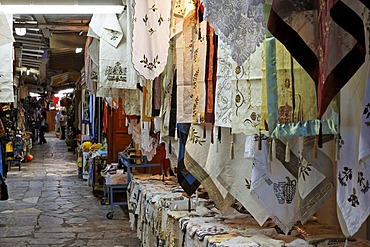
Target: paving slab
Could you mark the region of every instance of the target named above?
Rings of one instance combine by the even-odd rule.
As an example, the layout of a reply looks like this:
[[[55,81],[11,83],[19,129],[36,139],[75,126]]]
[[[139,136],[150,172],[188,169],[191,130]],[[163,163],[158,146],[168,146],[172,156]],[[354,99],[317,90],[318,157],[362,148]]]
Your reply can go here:
[[[141,247],[141,242],[136,236],[136,231],[131,230],[128,216],[119,207],[115,207],[114,219],[110,220],[106,219],[106,213],[110,211],[109,205],[100,205],[101,198],[94,197],[91,188],[87,186],[87,182],[79,178],[77,172],[77,157],[72,152],[68,152],[65,142],[56,138],[55,134],[51,132],[46,134],[47,143],[42,145],[35,145],[31,151],[34,158],[33,162],[22,163],[21,171],[14,169],[8,173],[6,181],[8,185],[10,200],[0,202],[0,247],[19,247],[88,246],[121,247]]]

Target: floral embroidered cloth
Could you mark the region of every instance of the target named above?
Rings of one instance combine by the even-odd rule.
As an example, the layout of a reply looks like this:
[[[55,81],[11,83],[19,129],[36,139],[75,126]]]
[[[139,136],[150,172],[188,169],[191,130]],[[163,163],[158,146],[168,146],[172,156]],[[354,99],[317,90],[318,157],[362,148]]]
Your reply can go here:
[[[116,97],[120,97],[121,92],[120,89],[136,89],[136,81],[127,81],[127,68],[129,53],[127,36],[126,35],[128,27],[127,28],[128,23],[127,12],[125,11],[119,18],[118,20],[116,14],[109,14],[105,15],[101,14],[94,14],[90,23],[90,27],[95,34],[100,37],[99,48],[99,78],[97,86],[97,97],[103,97],[107,96]]]
[[[215,105],[215,126],[226,127],[231,127],[232,103],[232,73],[233,75],[232,68],[233,70],[232,64],[229,58],[229,46],[220,39],[218,45],[217,74],[216,88]]]
[[[341,119],[340,132],[343,142],[341,142],[340,155],[338,162],[337,181],[337,202],[343,218],[342,230],[347,237],[355,234],[366,220],[370,214],[370,166],[365,163],[369,156],[369,147],[365,145],[365,141],[369,139],[369,135],[361,136],[361,134],[368,132],[369,125],[364,124],[368,121],[369,93],[369,67],[370,69],[369,55],[367,55],[365,64],[359,70],[343,88],[341,91]]]
[[[135,68],[144,78],[152,80],[158,76],[164,69],[166,64],[168,52],[170,36],[170,24],[171,4],[171,0],[150,0],[146,1],[134,1],[134,14],[132,47],[132,62]]]
[[[216,34],[226,43],[231,46],[231,56],[236,63],[240,66],[256,51],[256,47],[260,45],[263,42],[265,33],[265,26],[263,9],[263,5],[262,1],[229,0],[228,0],[201,0],[204,7],[204,17],[215,30]]]
[[[0,54],[2,54],[2,58],[0,61],[0,102],[14,102],[13,81],[13,43],[6,39],[0,47]],[[1,34],[8,37],[12,37],[11,29],[12,25],[12,21],[13,15],[2,15],[0,24],[5,24],[0,26],[8,31],[6,32],[1,32]]]
[[[262,102],[261,97],[262,84],[260,80],[262,77],[262,47],[258,47],[257,49],[246,62],[239,66],[231,59],[230,54],[231,50],[227,44],[220,40],[219,39],[217,80],[215,102],[215,120],[216,126],[231,127],[233,133],[243,133],[247,135],[257,134],[261,119],[260,115]]]

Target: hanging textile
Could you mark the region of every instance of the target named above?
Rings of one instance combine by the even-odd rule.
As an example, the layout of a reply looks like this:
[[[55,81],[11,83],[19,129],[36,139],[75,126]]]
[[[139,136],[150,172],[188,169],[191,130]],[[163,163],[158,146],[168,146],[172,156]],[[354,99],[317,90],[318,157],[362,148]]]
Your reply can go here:
[[[370,68],[369,55],[367,52],[365,63],[342,89],[340,94],[341,100],[341,111],[340,133],[342,140],[338,145],[341,145],[337,171],[337,203],[343,219],[341,226],[346,237],[353,236],[370,215],[370,167],[368,162],[370,153],[369,150],[369,125],[365,123],[369,121],[369,97],[370,93],[369,86],[370,85],[369,74]]]
[[[243,133],[246,135],[252,135],[258,133],[261,117],[261,95],[262,85],[261,80],[262,74],[261,70],[262,64],[261,55],[262,49],[259,48],[242,66],[238,66],[233,62],[232,97],[232,106],[231,125],[233,133]]]
[[[97,89],[97,97],[121,97],[121,89],[135,89],[137,84],[133,81],[127,81],[127,68],[129,53],[128,53],[127,26],[127,13],[125,10],[119,18],[118,20],[116,14],[109,14],[105,15],[101,14],[94,14],[89,26],[96,35],[100,37],[99,48],[99,77]]]
[[[84,72],[85,82],[89,91],[89,92],[94,93],[94,88],[92,78],[92,63],[93,63],[90,55],[89,48],[90,45],[93,40],[93,38],[91,37],[87,37],[85,44],[84,55]]]
[[[281,140],[276,140],[276,158],[272,159],[271,165],[268,161],[268,149],[267,138],[263,138],[262,143],[262,150],[258,151],[258,138],[255,138],[252,159],[254,163],[251,182],[251,193],[255,199],[286,235],[298,220],[303,224],[326,203],[334,191],[332,180],[332,169],[333,163],[330,156],[333,145],[330,136],[325,140],[325,145],[322,149],[318,150],[318,157],[316,160],[313,155],[314,143],[314,138],[306,139],[303,145],[303,149],[299,152],[299,143],[298,138],[291,140],[290,161],[285,161],[286,146]]]
[[[188,136],[189,134],[190,124],[183,123],[178,123],[177,126],[178,135],[179,139],[178,162],[177,169],[177,175],[180,186],[184,189],[188,196],[190,196],[195,193],[197,189],[200,185],[200,183],[192,174],[187,168],[185,164],[185,157],[186,153],[185,146],[187,142]]]
[[[193,90],[192,99],[192,123],[204,123],[205,119],[206,99],[207,101],[206,88],[206,84],[205,80],[206,76],[206,68],[207,46],[207,23],[208,22],[204,21],[198,24],[198,28],[195,29],[193,35],[193,51],[192,74],[192,92]]]
[[[223,154],[221,163],[222,165],[221,171],[217,178],[217,179],[222,185],[237,201],[241,203],[244,207],[260,225],[263,225],[269,216],[261,206],[257,203],[255,199],[250,193],[250,187],[253,163],[251,159],[246,159],[244,155],[245,147],[250,146],[246,140],[246,136],[242,134],[236,135],[230,135],[230,129],[226,128],[222,128],[222,140],[218,145],[218,153]],[[231,141],[233,141],[234,155],[233,159],[228,155]],[[254,135],[253,138],[254,143]]]
[[[3,10],[0,10],[0,46],[2,46],[6,44],[13,43],[14,41],[14,39],[12,33],[12,28],[11,30],[12,25],[10,24],[8,16],[5,14],[4,14]]]
[[[229,45],[231,49],[231,58],[240,66],[255,52],[257,47],[263,42],[265,34],[265,23],[263,15],[263,1],[228,0],[201,0],[204,7],[204,17],[214,29],[219,38]]]
[[[123,115],[140,115],[140,91],[137,89],[124,89],[126,90],[122,90],[123,106]]]
[[[165,136],[169,136],[170,120],[171,106],[173,96],[175,99],[176,97],[176,90],[174,93],[173,90],[174,85],[176,82],[176,77],[174,77],[175,71],[174,67],[175,67],[174,63],[176,58],[175,59],[174,44],[174,39],[171,39],[170,44],[170,48],[168,57],[167,62],[165,77],[163,81],[163,95],[160,115],[162,120],[161,131],[160,129],[161,138]],[[176,125],[176,123],[173,124]]]
[[[152,95],[152,116],[159,116],[162,103],[162,89],[163,77],[164,77],[162,72],[153,82]]]
[[[205,122],[214,124],[215,120],[214,112],[215,110],[215,94],[216,90],[217,58],[217,50],[218,48],[217,37],[214,32],[214,29],[208,25],[206,27],[206,41],[207,41],[206,45],[207,49],[206,54],[206,70],[205,74],[206,90],[206,97],[205,118]]]
[[[192,97],[193,93],[192,82],[192,66],[194,57],[193,54],[193,41],[194,33],[197,21],[196,13],[194,3],[188,4],[186,10],[188,14],[184,16],[183,28],[183,32],[176,36],[176,54],[177,76],[177,123],[192,123],[192,108],[193,104]]]
[[[289,138],[297,136],[312,136],[319,135],[321,127],[323,134],[337,134],[336,128],[338,120],[338,109],[330,108],[321,121],[317,119],[317,113],[315,108],[316,100],[314,83],[309,76],[303,69],[292,57],[289,52],[285,49],[281,43],[277,41],[272,37],[267,37],[265,46],[266,70],[263,70],[266,74],[267,103],[268,125],[270,137],[275,138]]]
[[[132,48],[132,62],[138,73],[148,80],[154,80],[164,69],[166,64],[168,52],[170,35],[170,24],[171,0],[164,1],[152,0],[146,1],[134,1],[134,14]]]
[[[82,89],[82,123],[85,124],[89,124],[90,122],[90,107],[89,98],[89,94],[88,90],[84,89]]]
[[[358,1],[346,1],[346,3],[341,0],[328,1],[322,0],[308,0],[297,4],[289,0],[274,0],[272,4],[272,8],[269,19],[268,28],[275,37],[283,43],[297,61],[307,72],[313,80],[316,86],[317,102],[317,118],[321,119],[330,102],[333,98],[355,73],[364,62],[366,52],[363,20],[362,22],[364,6]]]
[[[195,178],[197,178],[209,195],[211,200],[214,201],[217,207],[221,212],[225,212],[231,205],[234,199],[231,195],[220,183],[217,179],[217,177],[222,170],[225,159],[228,160],[228,157],[224,151],[217,152],[218,142],[211,143],[211,138],[203,138],[201,134],[203,130],[202,126],[194,124],[190,126],[189,132],[189,136],[186,143],[184,163],[186,167]],[[207,136],[211,136],[211,129],[207,129]]]
[[[226,127],[231,128],[232,104],[232,74],[233,76],[232,68],[232,64],[229,58],[229,49],[228,45],[221,40],[218,41],[217,70],[216,90],[215,103],[215,126]]]
[[[1,32],[1,35],[4,36],[0,46],[0,54],[2,54],[2,58],[0,61],[0,103],[14,102],[13,78],[13,44],[12,26],[13,16],[8,14],[6,15],[0,13],[0,25],[4,32]]]

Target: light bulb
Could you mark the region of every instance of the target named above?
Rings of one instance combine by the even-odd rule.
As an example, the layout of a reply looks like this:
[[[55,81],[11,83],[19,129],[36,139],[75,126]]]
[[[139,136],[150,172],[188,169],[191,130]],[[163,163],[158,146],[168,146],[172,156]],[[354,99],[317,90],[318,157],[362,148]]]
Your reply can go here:
[[[18,36],[24,36],[26,33],[26,28],[15,28],[15,31]]]

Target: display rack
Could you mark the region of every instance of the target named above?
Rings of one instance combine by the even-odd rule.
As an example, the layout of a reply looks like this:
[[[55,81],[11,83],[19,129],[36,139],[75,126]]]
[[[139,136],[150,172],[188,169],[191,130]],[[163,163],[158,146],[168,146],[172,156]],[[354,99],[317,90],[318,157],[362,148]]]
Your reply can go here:
[[[94,157],[92,164],[92,168],[93,170],[92,175],[92,179],[91,186],[92,184],[93,195],[96,197],[104,193],[104,178],[101,174],[102,170],[106,169],[107,161],[107,151],[98,150],[100,151],[96,151],[100,154],[98,156]]]
[[[109,192],[110,213],[109,211],[106,216],[108,219],[112,219],[114,214],[113,207],[116,205],[121,206],[125,206],[128,204],[127,200],[119,201],[114,201],[114,194],[122,193],[126,192],[129,185],[131,181],[131,168],[147,168],[159,166],[161,165],[158,163],[148,163],[146,156],[136,157],[132,158],[127,156],[124,153],[120,152],[118,154],[118,162],[126,167],[125,169],[127,173],[127,183],[125,184],[109,185],[108,187],[104,179],[104,196],[100,204],[106,204],[106,196]],[[143,163],[136,163],[137,160],[141,160]]]

